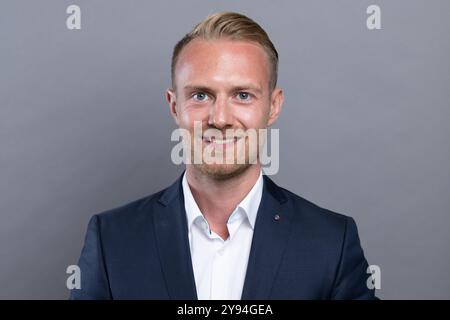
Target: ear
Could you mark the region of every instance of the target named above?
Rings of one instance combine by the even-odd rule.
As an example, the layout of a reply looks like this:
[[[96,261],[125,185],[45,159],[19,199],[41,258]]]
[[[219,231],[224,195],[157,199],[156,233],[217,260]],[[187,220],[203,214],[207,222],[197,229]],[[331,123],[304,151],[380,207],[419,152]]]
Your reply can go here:
[[[176,123],[179,124],[177,108],[176,100],[176,96],[175,92],[172,88],[168,88],[165,94],[166,100],[168,103],[170,112]]]
[[[275,88],[272,92],[271,97],[270,108],[270,112],[268,121],[267,126],[271,126],[278,118],[282,108],[282,106],[284,102],[284,94],[282,89],[280,88]]]

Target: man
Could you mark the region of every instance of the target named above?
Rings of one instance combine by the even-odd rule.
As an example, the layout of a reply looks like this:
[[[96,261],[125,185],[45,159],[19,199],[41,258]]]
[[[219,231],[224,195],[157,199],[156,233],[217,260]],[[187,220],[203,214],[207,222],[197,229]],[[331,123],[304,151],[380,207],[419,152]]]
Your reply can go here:
[[[269,128],[278,117],[283,103],[283,91],[276,86],[277,78],[278,54],[267,34],[258,24],[243,15],[226,12],[213,14],[200,23],[175,46],[172,59],[172,88],[167,90],[166,95],[171,114],[185,134],[186,155],[201,161],[188,161],[184,174],[171,186],[163,191],[93,217],[89,224],[84,246],[79,263],[81,270],[81,289],[71,291],[71,297],[75,299],[374,299],[374,291],[367,288],[367,263],[360,244],[355,223],[352,218],[326,210],[276,185],[266,176],[262,175],[259,153],[263,141],[251,141],[248,131]],[[195,131],[196,124],[201,127],[201,134]],[[236,161],[243,156],[244,161]]]

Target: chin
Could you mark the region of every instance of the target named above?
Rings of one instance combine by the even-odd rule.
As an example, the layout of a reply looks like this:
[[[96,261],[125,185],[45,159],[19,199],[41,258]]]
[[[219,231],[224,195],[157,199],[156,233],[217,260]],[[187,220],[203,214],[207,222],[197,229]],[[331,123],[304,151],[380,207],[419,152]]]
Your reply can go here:
[[[226,180],[232,178],[241,174],[247,170],[251,165],[249,164],[194,164],[195,167],[201,172],[215,179],[220,180]]]

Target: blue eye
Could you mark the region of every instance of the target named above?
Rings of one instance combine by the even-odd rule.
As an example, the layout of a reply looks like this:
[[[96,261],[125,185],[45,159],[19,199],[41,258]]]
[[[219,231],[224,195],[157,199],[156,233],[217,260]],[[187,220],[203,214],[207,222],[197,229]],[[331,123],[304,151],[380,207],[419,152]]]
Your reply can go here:
[[[199,93],[195,93],[193,96],[195,100],[202,101],[206,100],[207,96],[207,94],[203,92],[197,92]]]
[[[242,100],[249,100],[250,98],[250,94],[247,92],[239,92],[238,95],[239,99]]]

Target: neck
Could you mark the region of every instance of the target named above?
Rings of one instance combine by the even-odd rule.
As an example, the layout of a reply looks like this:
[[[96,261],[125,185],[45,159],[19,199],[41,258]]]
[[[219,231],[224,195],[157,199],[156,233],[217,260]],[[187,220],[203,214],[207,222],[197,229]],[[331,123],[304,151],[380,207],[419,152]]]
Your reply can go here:
[[[221,180],[210,176],[202,172],[189,164],[186,169],[186,177],[193,196],[200,210],[210,225],[212,230],[217,233],[223,238],[229,237],[226,225],[229,217],[238,204],[245,198],[255,184],[260,174],[261,168],[260,164],[255,164],[250,166],[243,172],[229,179]]]

